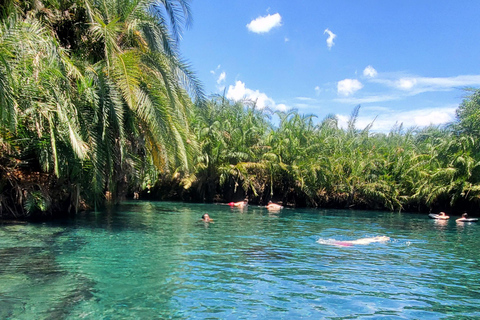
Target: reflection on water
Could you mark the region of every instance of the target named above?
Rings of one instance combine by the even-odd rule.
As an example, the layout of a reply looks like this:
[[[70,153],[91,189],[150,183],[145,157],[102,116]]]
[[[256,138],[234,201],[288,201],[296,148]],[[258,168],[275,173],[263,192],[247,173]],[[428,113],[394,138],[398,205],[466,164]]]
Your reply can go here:
[[[432,220],[422,215],[358,211],[287,209],[274,213],[260,207],[249,206],[241,210],[227,206],[140,201],[127,203],[104,213],[84,213],[72,220],[35,224],[0,225],[0,319],[77,319],[228,318],[381,318],[428,319],[474,317],[480,313],[480,259],[476,248],[480,238],[479,224],[457,224],[453,221]],[[329,239],[346,243],[354,243],[360,239],[376,239],[380,236],[389,236],[388,242],[370,242],[366,245],[332,246],[321,244]],[[205,223],[199,220],[207,212],[216,223]]]

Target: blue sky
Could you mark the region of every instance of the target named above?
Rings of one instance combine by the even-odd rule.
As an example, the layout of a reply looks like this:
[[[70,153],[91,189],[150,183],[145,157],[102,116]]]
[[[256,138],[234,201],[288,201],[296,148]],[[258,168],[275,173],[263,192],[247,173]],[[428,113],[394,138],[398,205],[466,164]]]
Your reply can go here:
[[[315,0],[294,1],[234,0],[192,0],[191,5],[194,20],[192,26],[184,32],[180,47],[182,54],[192,65],[195,72],[204,85],[207,94],[224,93],[231,99],[249,98],[256,100],[259,107],[267,106],[275,110],[297,109],[300,113],[317,115],[319,120],[330,114],[336,114],[342,124],[346,122],[356,104],[361,106],[357,127],[362,128],[375,119],[373,131],[389,131],[395,123],[403,123],[405,127],[447,123],[455,119],[455,110],[465,96],[464,87],[480,87],[480,1],[374,0],[369,1]]]

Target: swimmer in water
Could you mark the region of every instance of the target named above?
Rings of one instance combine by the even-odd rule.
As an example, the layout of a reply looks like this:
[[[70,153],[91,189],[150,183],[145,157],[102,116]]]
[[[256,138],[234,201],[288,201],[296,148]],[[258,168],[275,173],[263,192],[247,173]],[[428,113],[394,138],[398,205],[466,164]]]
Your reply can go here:
[[[274,211],[279,210],[283,208],[284,207],[280,205],[272,202],[273,201],[269,201],[267,206],[265,207],[269,210],[273,210]]]
[[[213,219],[211,219],[207,213],[206,213],[202,215],[202,219],[201,220],[205,222],[212,222],[213,224]]]
[[[230,202],[229,205],[233,207],[237,207],[242,208],[248,206],[248,198],[244,198],[246,199],[244,201],[236,202]]]
[[[364,238],[355,240],[345,241],[329,240],[325,240],[321,239],[317,240],[318,243],[334,245],[339,246],[346,246],[361,245],[365,245],[376,242],[386,242],[391,239],[387,236],[376,236],[378,237]]]
[[[473,219],[469,218],[468,214],[467,213],[463,213],[461,218],[457,219],[456,220],[457,223],[466,222],[471,222],[478,221],[478,219]]]
[[[439,214],[439,218],[442,219],[447,219],[450,217],[446,215],[445,212],[440,212]]]

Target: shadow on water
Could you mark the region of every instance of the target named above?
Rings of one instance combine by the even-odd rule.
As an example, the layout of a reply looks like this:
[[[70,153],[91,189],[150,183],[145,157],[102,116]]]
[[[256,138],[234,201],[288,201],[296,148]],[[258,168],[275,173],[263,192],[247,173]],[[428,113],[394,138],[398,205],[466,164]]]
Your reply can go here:
[[[270,246],[264,246],[256,245],[247,248],[243,250],[243,254],[246,256],[247,260],[262,261],[262,260],[276,262],[280,263],[292,257],[292,255],[283,251]]]
[[[47,318],[50,319],[63,319],[70,315],[72,310],[78,304],[90,300],[94,299],[95,288],[95,282],[85,277],[75,277],[76,283],[74,288],[66,292],[54,306],[49,310]]]
[[[95,283],[90,280],[63,267],[59,264],[57,258],[59,253],[77,251],[87,242],[79,238],[73,239],[68,239],[68,232],[64,229],[43,224],[30,224],[11,225],[0,228],[0,238],[4,239],[0,244],[0,280],[3,284],[0,288],[0,319],[61,319],[65,318],[75,305],[82,301],[92,299]]]
[[[186,210],[180,211],[177,204],[172,203],[167,205],[161,202],[138,201],[124,203],[120,205],[108,208],[101,212],[79,212],[76,216],[63,219],[58,219],[50,222],[51,226],[70,228],[78,227],[84,229],[84,228],[97,229],[119,232],[130,230],[131,231],[147,231],[152,229],[152,224],[162,216],[167,215],[180,214]]]

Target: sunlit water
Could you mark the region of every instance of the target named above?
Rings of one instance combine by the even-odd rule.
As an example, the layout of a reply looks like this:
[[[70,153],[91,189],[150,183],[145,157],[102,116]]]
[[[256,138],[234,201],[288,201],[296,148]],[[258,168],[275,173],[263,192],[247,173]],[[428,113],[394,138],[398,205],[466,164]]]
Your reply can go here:
[[[270,213],[264,208],[251,206],[243,210],[221,205],[186,204],[161,202],[129,202],[109,212],[81,214],[74,220],[36,224],[0,224],[0,319],[205,319],[300,319],[474,319],[480,315],[480,224],[457,225],[454,220],[440,224],[424,215],[358,211],[284,209],[278,213]],[[337,246],[328,243],[387,235],[391,240],[367,245]],[[198,220],[207,211],[215,221],[209,225]]]

